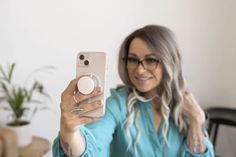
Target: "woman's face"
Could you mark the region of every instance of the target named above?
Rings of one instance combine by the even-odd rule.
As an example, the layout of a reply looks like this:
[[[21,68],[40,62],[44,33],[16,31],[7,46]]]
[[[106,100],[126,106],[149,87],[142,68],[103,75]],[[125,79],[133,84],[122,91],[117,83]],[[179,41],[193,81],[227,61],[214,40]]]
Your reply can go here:
[[[139,38],[134,38],[130,44],[128,54],[127,68],[129,77],[131,82],[135,86],[138,91],[146,93],[148,97],[148,95],[152,96],[158,93],[156,93],[162,79],[163,73],[163,68],[162,64],[159,63],[160,60],[150,51],[146,43]],[[138,66],[135,66],[135,62],[136,64]],[[137,63],[139,60],[139,64]]]

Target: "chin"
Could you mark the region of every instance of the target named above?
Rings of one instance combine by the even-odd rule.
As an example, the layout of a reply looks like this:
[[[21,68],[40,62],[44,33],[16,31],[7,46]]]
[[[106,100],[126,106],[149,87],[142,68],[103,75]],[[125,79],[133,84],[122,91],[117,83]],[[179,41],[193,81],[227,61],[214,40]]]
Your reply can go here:
[[[157,87],[149,86],[135,86],[136,88],[139,92],[144,94],[145,95],[155,95],[159,92],[157,92]]]
[[[136,89],[140,92],[145,93],[150,91],[154,88],[152,88],[145,86],[144,87],[136,86]]]

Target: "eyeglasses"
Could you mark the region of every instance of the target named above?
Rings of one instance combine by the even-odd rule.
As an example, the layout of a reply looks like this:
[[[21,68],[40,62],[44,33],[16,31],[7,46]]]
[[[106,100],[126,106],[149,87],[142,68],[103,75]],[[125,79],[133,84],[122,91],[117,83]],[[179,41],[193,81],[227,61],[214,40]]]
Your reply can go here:
[[[141,60],[140,61],[137,57],[129,56],[124,58],[123,59],[126,64],[128,68],[132,69],[136,69],[139,65],[140,64],[142,65],[145,70],[149,70],[151,71],[155,69],[156,69],[157,65],[161,62],[160,59],[159,59],[155,57],[147,57]]]

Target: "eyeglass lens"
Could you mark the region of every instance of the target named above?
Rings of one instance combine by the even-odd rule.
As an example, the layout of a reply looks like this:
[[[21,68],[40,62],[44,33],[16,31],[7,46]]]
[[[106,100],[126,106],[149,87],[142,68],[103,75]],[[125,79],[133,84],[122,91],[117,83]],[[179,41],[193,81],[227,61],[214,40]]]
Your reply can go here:
[[[142,65],[144,69],[149,70],[154,70],[156,68],[160,61],[158,58],[154,57],[149,57],[142,59],[144,60],[140,60],[136,57],[130,56],[128,56],[126,60],[127,64],[128,67],[132,69],[136,69],[139,65],[140,64]]]

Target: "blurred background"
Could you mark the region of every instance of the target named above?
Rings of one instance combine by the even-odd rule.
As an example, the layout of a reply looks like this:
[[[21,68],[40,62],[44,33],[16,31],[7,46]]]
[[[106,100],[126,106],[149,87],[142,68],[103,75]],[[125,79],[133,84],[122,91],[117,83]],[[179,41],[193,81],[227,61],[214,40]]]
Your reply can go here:
[[[46,138],[52,143],[54,138],[58,135],[60,118],[60,95],[64,89],[75,76],[75,70],[76,56],[79,51],[103,51],[107,53],[109,58],[108,69],[107,91],[112,88],[121,83],[117,71],[117,58],[120,44],[126,36],[134,30],[148,24],[159,24],[169,27],[176,34],[183,59],[184,71],[186,79],[188,83],[188,87],[193,93],[203,108],[215,106],[222,106],[236,108],[236,74],[235,70],[236,64],[236,17],[236,1],[232,0],[139,0],[99,0],[95,1],[91,0],[72,0],[68,1],[62,0],[0,0],[0,64],[4,66],[15,61],[16,65],[15,81],[20,83],[32,71],[37,68],[47,65],[56,67],[49,75],[44,75],[40,78],[44,83],[53,100],[46,105],[52,110],[44,110],[36,114],[32,121],[32,131],[34,135]],[[232,128],[223,127],[223,133],[217,145],[219,154],[223,153],[229,156],[235,156],[236,152],[232,143],[236,143],[236,130]],[[0,126],[4,126],[6,122],[6,112],[0,109]],[[51,150],[46,155],[46,157],[52,157]]]

